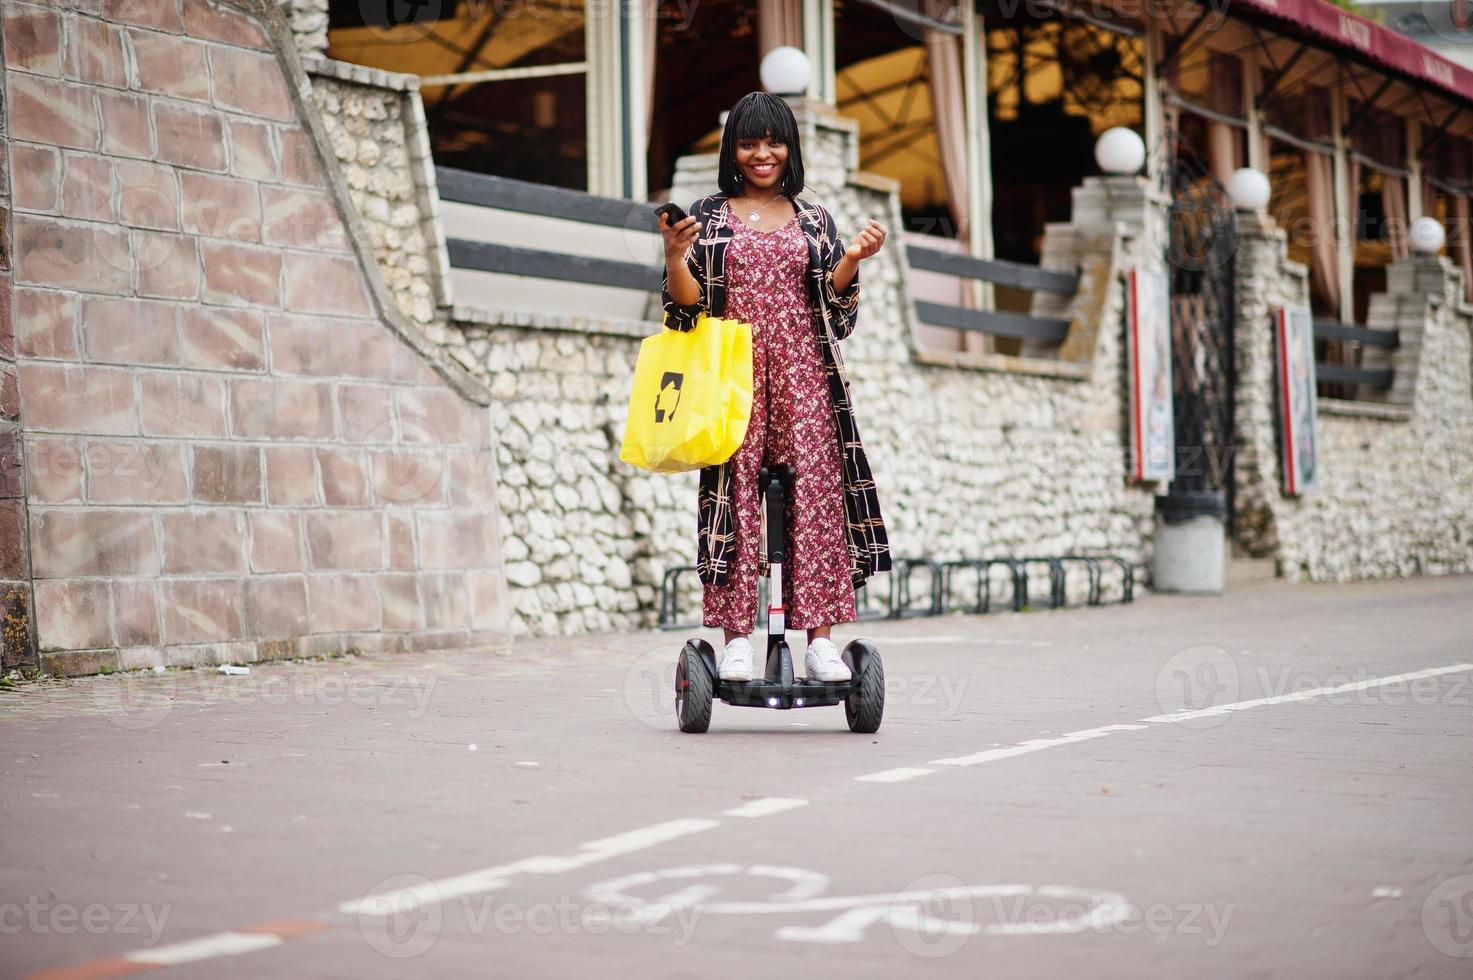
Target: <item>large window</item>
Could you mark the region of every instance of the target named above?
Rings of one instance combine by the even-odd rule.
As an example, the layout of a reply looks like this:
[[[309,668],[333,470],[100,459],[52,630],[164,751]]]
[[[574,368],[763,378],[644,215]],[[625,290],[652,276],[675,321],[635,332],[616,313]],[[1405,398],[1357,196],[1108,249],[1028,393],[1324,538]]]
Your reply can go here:
[[[905,231],[946,239],[964,238],[971,202],[967,199],[961,39],[959,26],[934,31],[934,48],[928,51],[926,28],[865,3],[844,3],[835,24],[836,95],[839,112],[860,122],[859,168],[897,180]]]
[[[1118,125],[1141,131],[1143,118],[1142,85],[1143,39],[1078,20],[1030,20],[1020,13],[1014,20],[997,25],[989,18],[987,34],[988,87],[992,180],[994,195],[992,219],[996,257],[1025,262],[1038,262],[1046,223],[1070,219],[1071,190],[1096,171],[1093,142],[1105,130]]]
[[[1401,119],[1354,100],[1349,100],[1349,130],[1348,179],[1353,207],[1353,315],[1356,323],[1366,323],[1371,295],[1386,291],[1388,265],[1409,253],[1406,154],[1406,129]]]
[[[1296,93],[1282,95],[1264,104],[1264,119],[1272,193],[1268,211],[1287,233],[1289,257],[1309,267],[1311,308],[1314,315],[1339,320],[1341,316],[1341,296],[1336,218],[1345,206],[1336,202],[1334,174],[1334,149],[1329,91],[1309,85]]]
[[[586,188],[588,167],[586,49],[587,25],[582,3],[565,0],[448,0],[415,6],[392,3],[380,6],[353,0],[331,0],[328,56],[340,60],[424,77],[421,89],[436,163],[578,189]],[[364,19],[373,12],[400,11],[402,6],[409,14],[398,24]]]
[[[758,73],[763,35],[759,5],[735,0],[704,0],[693,4],[660,3],[653,37],[655,53],[647,169],[651,196],[660,199],[673,182],[677,158],[693,152],[714,152],[719,145],[721,113],[736,103],[742,96],[761,87]],[[783,37],[782,42],[801,46],[801,39]]]
[[[1430,148],[1423,161],[1423,212],[1437,219],[1445,228],[1446,240],[1443,252],[1464,272],[1464,289],[1466,298],[1473,302],[1473,219],[1473,203],[1469,200],[1473,192],[1473,146],[1467,139],[1442,138]]]

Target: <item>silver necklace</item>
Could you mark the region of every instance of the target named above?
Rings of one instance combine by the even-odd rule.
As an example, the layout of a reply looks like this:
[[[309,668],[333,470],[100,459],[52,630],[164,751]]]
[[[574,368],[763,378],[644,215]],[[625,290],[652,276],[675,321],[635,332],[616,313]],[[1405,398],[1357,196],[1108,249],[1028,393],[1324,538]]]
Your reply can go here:
[[[749,209],[747,216],[748,222],[756,223],[759,218],[760,212],[768,206],[781,195],[775,193],[769,200],[759,207],[754,210]]]

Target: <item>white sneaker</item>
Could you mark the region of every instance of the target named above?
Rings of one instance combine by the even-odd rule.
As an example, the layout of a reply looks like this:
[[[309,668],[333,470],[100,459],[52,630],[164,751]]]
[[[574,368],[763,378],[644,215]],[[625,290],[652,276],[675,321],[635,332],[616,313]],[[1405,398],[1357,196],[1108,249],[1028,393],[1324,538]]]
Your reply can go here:
[[[748,681],[752,680],[753,662],[753,649],[748,637],[738,637],[729,642],[725,647],[718,671],[719,679],[727,681]]]
[[[826,682],[845,681],[851,679],[851,671],[841,658],[837,647],[830,639],[819,638],[809,642],[805,655],[805,669],[808,679]]]

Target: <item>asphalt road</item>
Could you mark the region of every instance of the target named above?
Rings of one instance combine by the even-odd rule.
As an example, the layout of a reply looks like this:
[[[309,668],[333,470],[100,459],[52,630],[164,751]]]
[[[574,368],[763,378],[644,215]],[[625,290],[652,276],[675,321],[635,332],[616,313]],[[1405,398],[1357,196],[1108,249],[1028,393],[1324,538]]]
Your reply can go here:
[[[1469,978],[1473,965],[1473,578],[1336,586],[1269,586],[1216,598],[1144,597],[1130,606],[868,624],[835,632],[877,640],[890,678],[883,728],[873,736],[850,734],[840,707],[784,712],[719,706],[707,735],[680,735],[669,704],[678,635],[650,633],[516,643],[510,650],[258,665],[247,678],[195,671],[93,678],[0,695],[0,973],[70,976],[347,977],[750,977],[797,969],[822,976],[1110,977]]]

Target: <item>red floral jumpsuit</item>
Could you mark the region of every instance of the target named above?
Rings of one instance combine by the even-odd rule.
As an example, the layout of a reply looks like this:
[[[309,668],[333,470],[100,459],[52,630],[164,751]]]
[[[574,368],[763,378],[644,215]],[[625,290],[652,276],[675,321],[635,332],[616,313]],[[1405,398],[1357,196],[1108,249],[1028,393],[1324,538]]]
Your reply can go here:
[[[787,628],[806,629],[857,620],[855,593],[850,572],[842,489],[842,467],[830,394],[805,284],[808,256],[807,240],[796,213],[782,228],[764,232],[746,225],[724,204],[721,217],[736,229],[726,251],[726,316],[752,324],[754,392],[750,426],[731,464],[736,546],[726,587],[706,585],[703,591],[703,624],[748,633],[756,624],[760,525],[757,477],[763,461],[793,465],[796,475],[787,506],[787,558],[783,570],[784,602]]]

